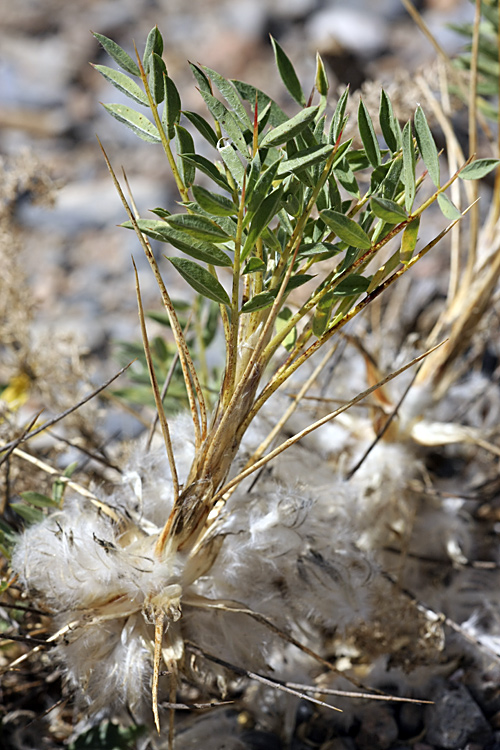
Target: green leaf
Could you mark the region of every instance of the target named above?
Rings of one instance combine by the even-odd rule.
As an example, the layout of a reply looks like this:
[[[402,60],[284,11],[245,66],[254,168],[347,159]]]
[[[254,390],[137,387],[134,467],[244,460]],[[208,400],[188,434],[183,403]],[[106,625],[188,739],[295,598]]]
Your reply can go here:
[[[165,221],[152,220],[146,219],[140,219],[136,222],[142,232],[153,239],[162,242],[167,242],[183,252],[198,260],[217,266],[232,266],[232,261],[221,249],[210,243],[193,237],[185,231],[181,231],[167,225]],[[133,230],[132,222],[128,221],[120,226]]]
[[[402,180],[405,187],[405,207],[408,212],[411,212],[415,197],[416,192],[415,171],[415,152],[411,128],[411,123],[407,122],[403,130],[402,138],[403,160]]]
[[[143,56],[143,66],[146,73],[149,74],[151,66],[151,58],[154,53],[161,57],[163,50],[163,38],[157,26],[156,26],[151,29],[148,35]]]
[[[327,75],[325,67],[322,59],[318,52],[316,54],[316,70],[315,85],[318,92],[321,96],[327,96],[329,88],[329,84]]]
[[[460,173],[459,178],[467,180],[480,179],[482,178],[491,171],[499,166],[500,162],[499,160],[491,158],[484,158],[482,159],[477,159],[463,169]]]
[[[234,114],[227,109],[224,104],[210,93],[202,90],[201,94],[210,112],[214,118],[223,128],[234,144],[243,155],[248,158],[249,154],[249,150],[243,134],[243,127]]]
[[[333,150],[334,146],[329,144],[310,147],[298,152],[293,158],[282,161],[279,165],[277,172],[278,177],[284,176],[292,172],[297,172],[304,169],[326,161],[326,160]]]
[[[157,105],[163,101],[165,97],[165,89],[164,78],[167,74],[166,66],[162,58],[155,53],[153,53],[151,59],[152,64],[150,65],[149,82],[150,89],[154,100]]]
[[[258,272],[262,272],[266,270],[266,264],[259,258],[255,257],[251,257],[243,270],[242,275],[250,273]]]
[[[72,461],[66,468],[63,473],[63,477],[68,478],[70,478],[74,473],[78,465],[78,461]]]
[[[25,505],[21,503],[11,503],[9,507],[31,525],[32,524],[40,523],[45,517],[42,511],[38,508],[29,505]]]
[[[183,213],[172,214],[165,219],[168,225],[185,232],[196,239],[217,243],[227,242],[230,238],[215,222],[203,216]]]
[[[238,212],[238,208],[233,201],[218,193],[214,193],[201,186],[196,185],[191,188],[195,199],[202,208],[209,213],[219,216],[232,216]]]
[[[290,60],[278,42],[271,36],[271,40],[279,73],[287,89],[295,101],[300,105],[305,107],[306,101],[296,73]]]
[[[28,491],[20,493],[20,494],[23,499],[30,504],[34,506],[39,508],[50,507],[58,507],[58,503],[51,498],[40,493],[33,491]]]
[[[111,58],[124,70],[134,76],[140,77],[140,70],[138,66],[134,61],[117,43],[103,35],[93,32],[91,33],[102,46]]]
[[[242,188],[245,176],[245,169],[237,152],[232,143],[228,143],[225,145],[221,145],[225,142],[221,140],[218,145],[218,151],[224,163],[228,169],[236,183]]]
[[[212,93],[212,88],[209,80],[201,68],[194,64],[189,62],[190,67],[193,74],[197,82],[201,92]]]
[[[401,155],[396,158],[394,158],[385,177],[381,185],[384,198],[392,199],[399,193],[401,188],[400,183],[400,179],[403,167],[403,160]]]
[[[162,119],[162,123],[169,139],[175,138],[175,125],[179,124],[181,109],[181,101],[179,93],[172,79],[168,76],[164,74],[164,95],[165,101]]]
[[[454,221],[462,217],[462,215],[460,211],[453,203],[446,194],[440,193],[437,198],[437,201],[442,213],[449,220]]]
[[[319,338],[325,331],[329,322],[332,309],[335,302],[334,291],[329,291],[319,300],[314,313],[312,326],[313,334]]]
[[[248,208],[247,216],[251,219],[251,214],[255,212],[264,199],[269,193],[272,184],[276,177],[276,175],[279,165],[279,161],[275,161],[260,175],[252,190],[249,179],[247,192],[245,197]]]
[[[149,102],[147,96],[137,83],[121,72],[107,66],[101,65],[91,65],[96,70],[109,82],[118,90],[138,103],[149,107]]]
[[[343,214],[328,209],[321,212],[320,217],[335,233],[342,241],[353,247],[366,250],[371,248],[371,242],[370,238],[362,228],[362,227],[353,220]]]
[[[392,103],[386,93],[382,88],[379,113],[379,120],[383,136],[387,145],[392,153],[397,152],[402,146],[402,135],[399,123],[393,112]]]
[[[196,291],[203,296],[225,305],[230,305],[230,300],[225,290],[218,280],[207,270],[192,261],[182,258],[169,257],[168,259],[188,284]]]
[[[217,135],[211,126],[202,116],[195,112],[183,110],[184,115],[196,128],[205,139],[215,148],[219,140]]]
[[[319,256],[321,260],[327,259],[336,255],[341,252],[341,245],[325,242],[305,242],[300,245],[298,253],[301,257],[310,257]]]
[[[360,191],[354,174],[350,167],[346,158],[343,158],[339,164],[333,169],[334,175],[342,187],[351,195],[359,199],[360,196]]]
[[[157,207],[153,209],[150,209],[151,213],[153,213],[161,218],[165,218],[169,216],[171,212],[165,209],[160,207]]]
[[[370,279],[357,274],[352,274],[341,281],[333,291],[333,295],[336,297],[346,297],[363,293],[368,289],[370,283]]]
[[[335,144],[337,141],[345,125],[345,114],[349,91],[349,87],[347,87],[338,101],[335,111],[333,115],[328,139],[330,143]]]
[[[265,135],[259,146],[261,148],[266,148],[280,145],[290,140],[300,133],[314,118],[318,111],[318,106],[313,107],[307,107],[290,119],[278,126],[274,128]]]
[[[120,122],[124,124],[143,140],[152,143],[161,143],[160,135],[155,125],[148,120],[145,116],[126,106],[117,104],[103,104],[104,108],[116,119]]]
[[[361,138],[366,154],[371,165],[375,168],[381,164],[381,152],[370,116],[363,101],[360,100],[358,111],[358,125]]]
[[[257,294],[249,300],[242,305],[240,312],[244,313],[248,313],[253,312],[260,309],[263,309],[272,305],[276,296],[277,291],[271,292],[265,291]]]
[[[117,724],[110,722],[103,722],[99,726],[95,726],[77,737],[70,743],[68,750],[132,750],[137,746],[137,742],[140,736],[144,735],[146,728],[142,726],[123,727]]]
[[[388,199],[378,196],[373,196],[371,199],[371,207],[373,212],[377,217],[390,224],[398,224],[407,219],[407,215],[404,209],[397,203]]]
[[[196,168],[193,164],[186,161],[182,158],[184,153],[194,153],[194,142],[192,136],[186,129],[175,123],[175,135],[177,154],[181,157],[178,161],[178,169],[183,183],[186,187],[190,187],[194,181],[196,172]]]
[[[315,275],[300,273],[302,274],[297,274],[291,277],[288,282],[285,291],[287,294],[291,291],[303,285],[315,277]]]
[[[229,105],[231,109],[236,115],[244,128],[252,129],[252,124],[238,93],[233,83],[224,78],[223,76],[210,68],[203,66],[204,70],[212,81],[217,87]]]
[[[416,110],[414,118],[414,124],[417,142],[419,150],[430,177],[436,187],[440,187],[440,169],[438,151],[433,137],[423,110],[419,105]]]
[[[203,156],[193,153],[191,154],[183,153],[181,158],[185,161],[194,165],[195,167],[208,176],[218,185],[229,192],[232,192],[228,182],[224,175],[222,175],[212,161]]]
[[[274,128],[289,119],[283,111],[269,96],[259,89],[245,82],[233,79],[231,81],[242,98],[247,101],[254,107],[256,98],[259,116],[259,121],[262,114],[268,109],[269,122]]]
[[[418,238],[418,234],[420,223],[420,216],[418,216],[408,224],[403,233],[400,254],[400,259],[403,264],[407,263],[411,260]]]
[[[276,330],[279,335],[284,326],[286,326],[288,322],[293,315],[292,311],[286,307],[279,311],[276,321]],[[282,342],[282,346],[288,351],[291,351],[295,344],[297,337],[297,330],[295,326],[287,335]]]
[[[241,255],[242,262],[246,258],[249,253],[264,230],[279,210],[281,201],[283,194],[283,188],[280,186],[266,197],[262,202],[252,218],[249,231]]]

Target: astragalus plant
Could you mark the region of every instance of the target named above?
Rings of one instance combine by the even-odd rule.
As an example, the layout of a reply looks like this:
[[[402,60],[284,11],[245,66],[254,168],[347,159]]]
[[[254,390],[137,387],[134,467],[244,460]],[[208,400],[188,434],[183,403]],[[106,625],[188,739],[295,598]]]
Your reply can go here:
[[[387,594],[387,582],[358,546],[335,489],[319,492],[307,490],[309,466],[301,467],[286,486],[263,476],[253,489],[256,473],[296,442],[378,389],[397,372],[285,439],[284,425],[334,351],[344,327],[438,243],[462,216],[444,192],[457,178],[474,179],[495,166],[491,160],[464,163],[449,179],[441,180],[438,152],[422,108],[401,128],[383,91],[378,119],[385,143],[381,145],[366,105],[359,103],[357,141],[343,139],[348,91],[341,96],[331,117],[327,113],[328,79],[319,55],[313,91],[307,99],[285,51],[273,40],[277,67],[296,110],[290,116],[263,92],[242,81],[229,81],[208,67],[190,65],[208,116],[182,109],[181,97],[163,62],[163,39],[156,27],[149,34],[144,55],[136,61],[111,40],[96,33],[96,37],[121,70],[97,64],[96,69],[141,111],[119,104],[104,105],[110,114],[162,153],[179,189],[178,208],[154,208],[153,217],[140,219],[107,161],[128,217],[124,227],[134,230],[155,275],[175,339],[190,411],[168,420],[151,358],[137,274],[137,293],[142,334],[166,452],[137,448],[128,471],[128,482],[110,497],[92,501],[68,496],[63,506],[27,530],[16,549],[12,565],[54,619],[56,653],[83,708],[102,716],[127,708],[138,723],[154,719],[159,731],[162,711],[170,712],[169,743],[173,738],[175,708],[187,704],[203,707],[231,696],[236,674],[270,682],[310,676],[312,667],[336,671],[326,658],[324,637],[360,621],[369,622],[372,603]],[[152,251],[151,240],[168,250],[165,278],[178,273],[195,293],[218,304],[225,347],[225,368],[214,406],[208,406],[209,386],[199,378],[195,353],[188,347],[171,295]],[[424,247],[417,246],[421,216],[436,200],[450,223]],[[279,398],[284,385],[292,382],[296,395],[290,402]],[[417,199],[420,184],[434,184],[420,203]],[[425,357],[424,351],[399,372]],[[298,372],[308,373],[305,384],[298,379]]]

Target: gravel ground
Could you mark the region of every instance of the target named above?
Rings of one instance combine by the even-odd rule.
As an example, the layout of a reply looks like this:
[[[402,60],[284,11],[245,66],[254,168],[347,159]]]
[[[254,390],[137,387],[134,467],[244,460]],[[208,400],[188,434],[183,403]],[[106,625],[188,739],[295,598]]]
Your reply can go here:
[[[434,53],[403,10],[399,0],[332,2],[316,0],[189,0],[83,0],[71,3],[64,0],[0,0],[0,156],[6,160],[18,158],[36,162],[40,177],[53,183],[54,208],[34,205],[21,190],[13,207],[21,257],[35,311],[33,329],[41,335],[53,330],[73,338],[86,355],[89,368],[103,376],[116,370],[116,340],[138,340],[136,303],[130,259],[132,252],[138,265],[146,305],[158,307],[158,294],[133,236],[115,227],[125,218],[94,137],[98,133],[115,166],[125,165],[138,207],[143,212],[154,205],[171,205],[175,198],[174,187],[157,158],[156,149],[140,142],[105,114],[99,101],[118,101],[114,92],[88,64],[106,62],[89,29],[108,35],[130,51],[133,38],[140,43],[156,22],[167,40],[165,56],[170,75],[185,94],[184,107],[198,106],[186,59],[198,60],[228,76],[246,79],[280,98],[280,84],[274,72],[268,34],[273,33],[292,58],[304,83],[314,78],[314,50],[320,49],[335,85],[350,83],[353,90],[376,77],[389,84],[401,69],[414,71],[432,61]],[[457,658],[456,668],[436,675],[431,699],[436,700],[436,707],[367,705],[345,729],[302,704],[298,710],[292,750],[316,748],[323,750],[493,750],[500,747],[500,712],[499,669],[486,661],[481,669],[467,669]],[[444,24],[471,18],[473,7],[467,0],[431,0],[418,4],[433,32],[450,54],[457,49],[458,39]],[[251,727],[240,734],[247,748],[277,750],[283,746],[275,733]],[[220,731],[229,735],[242,719],[222,712],[217,720]],[[111,417],[105,431],[133,434],[136,427]],[[36,738],[11,747],[56,747]],[[15,731],[24,721],[21,713],[10,722]],[[35,710],[42,712],[46,703],[38,695]],[[193,729],[193,748],[202,741]]]

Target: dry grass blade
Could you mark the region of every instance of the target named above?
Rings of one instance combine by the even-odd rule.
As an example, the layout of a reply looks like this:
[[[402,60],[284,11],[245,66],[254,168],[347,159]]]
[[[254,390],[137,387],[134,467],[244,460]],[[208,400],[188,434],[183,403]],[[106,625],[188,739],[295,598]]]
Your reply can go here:
[[[135,216],[126,199],[107,155],[99,139],[98,142],[117,191],[127,214],[145,253],[147,259],[152,269],[161,294],[163,303],[169,319],[179,354],[193,422],[196,446],[199,447],[206,434],[207,426],[207,414],[205,401],[195,368],[173,304],[168,293],[149,242],[140,230]],[[196,404],[198,399],[199,412]]]
[[[162,405],[172,380],[175,368],[180,358],[178,349],[176,349],[170,366],[164,381],[160,395]],[[154,434],[159,418],[158,409],[150,426],[146,443],[146,450],[150,449]],[[192,320],[192,313],[191,313],[185,326],[183,333],[185,338],[187,334]]]
[[[28,424],[23,430],[21,434],[8,449],[5,454],[0,460],[0,466],[9,459],[13,452],[16,447],[21,443],[28,433],[32,430],[38,419],[42,411],[40,411],[30,420]],[[2,504],[1,512],[4,512],[7,501],[5,497],[5,501]]]
[[[142,340],[157,412],[161,427],[171,473],[174,498],[176,502],[179,494],[179,485],[178,476],[168,424],[164,409],[153,362],[147,333],[140,289],[139,277],[135,263],[132,257],[135,276],[136,286],[136,291]]]
[[[380,701],[404,703],[423,704],[433,705],[435,703],[429,700],[409,698],[399,696],[383,695],[376,693],[348,691],[320,686],[310,686],[299,683],[285,682],[286,686],[300,690],[306,693],[310,692],[343,697],[375,700]]]
[[[439,56],[445,63],[450,74],[465,100],[469,99],[467,87],[462,77],[456,69],[452,61],[429,28],[411,0],[400,0],[418,27],[434,48]],[[488,124],[484,117],[478,112],[478,119],[485,134],[490,141],[492,138],[492,134]]]
[[[40,652],[45,646],[50,645],[73,630],[77,627],[82,624],[80,620],[76,620],[64,626],[46,640],[43,644],[39,644],[29,651],[23,654],[6,666],[0,669],[0,675],[13,670],[33,655]]]
[[[349,471],[346,475],[346,481],[350,480],[359,469],[377,444],[384,436],[397,415],[402,404],[415,382],[418,373],[418,369],[417,371],[408,385],[405,389],[401,397],[388,416],[384,424],[374,439],[357,462]]]
[[[257,449],[244,468],[250,466],[262,456],[265,451],[282,430],[287,422],[317,379],[338,348],[338,343],[328,350],[325,355],[295,396],[289,406],[265,439]]]
[[[286,683],[278,680],[269,678],[257,673],[232,664],[217,657],[201,649],[194,644],[187,642],[186,645],[192,652],[201,656],[241,676],[243,676],[267,686],[282,691],[309,702],[338,712],[342,712],[342,710],[323,701],[317,699],[309,695],[290,686]]]
[[[186,703],[166,702],[162,702],[161,707],[171,710],[204,710],[221,707],[221,706],[234,705],[234,700],[229,700],[227,701],[218,701],[203,703]]]
[[[183,601],[185,605],[195,607],[202,609],[213,609],[229,613],[246,615],[263,625],[276,635],[283,641],[288,643],[304,653],[330,672],[336,674],[340,674],[357,687],[362,688],[365,687],[352,676],[347,677],[343,674],[330,662],[285,631],[277,626],[267,618],[261,614],[251,609],[244,607],[237,603],[228,601],[216,601],[200,596],[197,597],[191,596]],[[381,691],[377,691],[379,695],[386,695]]]
[[[68,478],[61,475],[60,471],[34,456],[25,452],[18,448],[14,448],[13,454],[32,464],[46,473],[52,476],[56,476],[59,480],[76,492],[89,500],[95,507],[118,523],[120,522],[120,517],[115,511],[84,487]]]

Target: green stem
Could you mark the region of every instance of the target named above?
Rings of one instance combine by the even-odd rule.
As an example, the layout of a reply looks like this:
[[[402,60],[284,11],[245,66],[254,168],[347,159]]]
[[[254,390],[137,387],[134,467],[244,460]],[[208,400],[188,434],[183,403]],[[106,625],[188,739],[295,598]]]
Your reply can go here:
[[[240,428],[242,434],[268,399],[314,354],[334,335],[384,291],[405,273],[437,244],[461,219],[457,219],[449,225],[406,264],[396,271],[387,279],[362,300],[341,319],[333,323],[322,336],[315,341],[308,349],[299,356],[293,359],[289,357],[285,363],[279,368],[264,388],[255,402],[245,421]]]
[[[170,141],[163,127],[158,111],[157,105],[151,93],[148,80],[141,59],[137,53],[137,59],[140,71],[141,78],[153,117],[156,126],[159,132],[160,138],[179,192],[181,197],[182,201],[188,201],[189,197],[188,190],[185,186],[178,171],[177,165],[170,146]]]
[[[413,220],[437,200],[438,195],[445,191],[459,176],[462,170],[471,162],[473,157],[470,157],[454,174],[454,175],[404,221],[394,227],[384,238],[380,240],[337,276],[334,271],[327,276],[323,288],[315,293],[289,320],[272,339],[267,346],[264,354],[265,362],[269,359],[290,332],[315,306],[326,294],[334,290],[340,282],[358,270],[376,255],[383,246],[404,229]]]
[[[222,395],[222,404],[224,409],[227,407],[233,395],[236,375],[238,352],[239,326],[240,317],[239,306],[240,289],[241,257],[245,195],[245,179],[244,179],[238,213],[236,233],[234,244],[234,254],[232,288],[230,329],[227,344],[227,354],[226,375],[224,381],[224,387]]]

